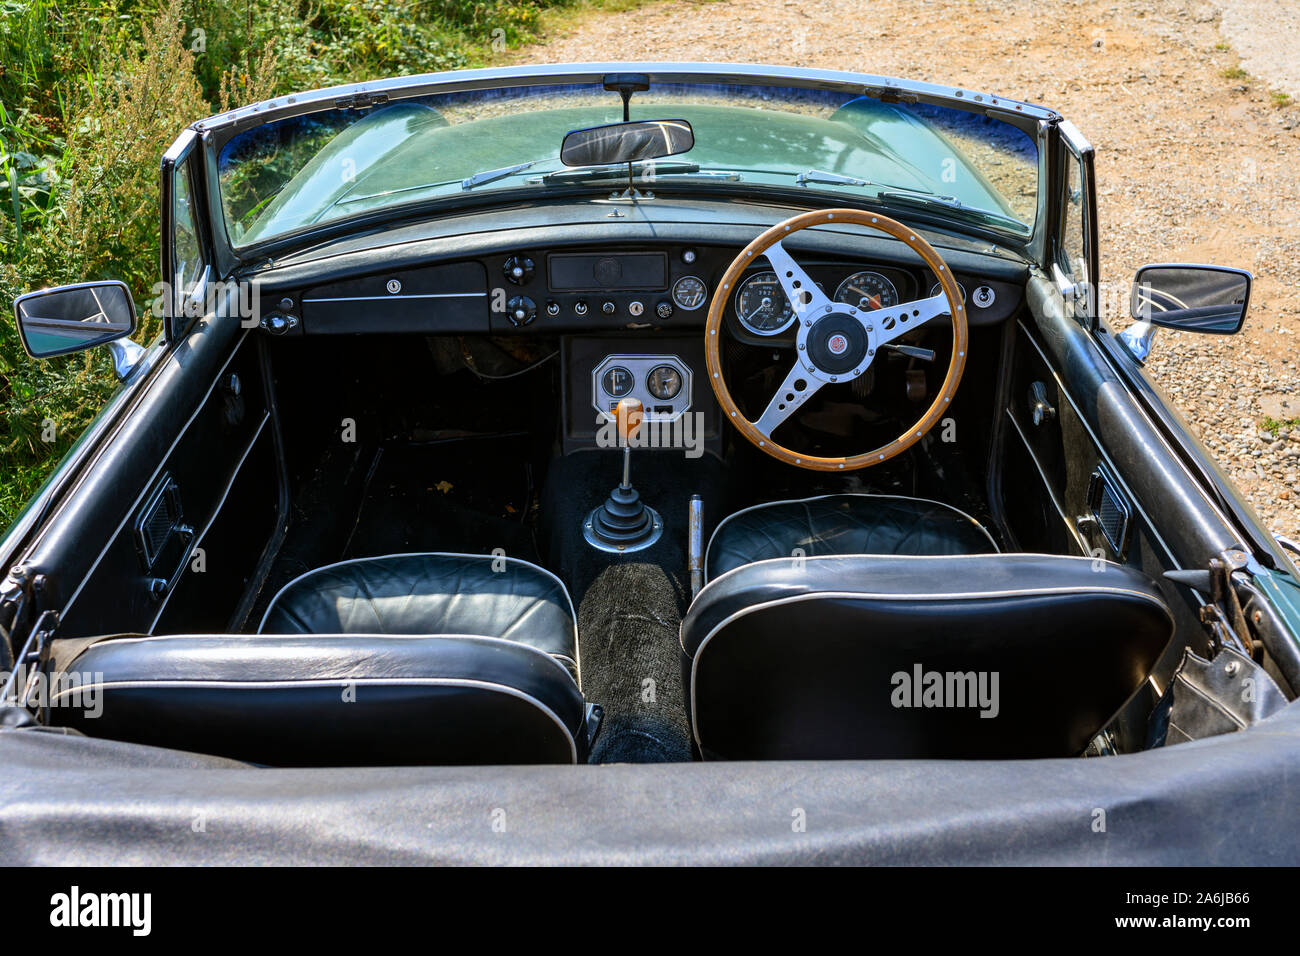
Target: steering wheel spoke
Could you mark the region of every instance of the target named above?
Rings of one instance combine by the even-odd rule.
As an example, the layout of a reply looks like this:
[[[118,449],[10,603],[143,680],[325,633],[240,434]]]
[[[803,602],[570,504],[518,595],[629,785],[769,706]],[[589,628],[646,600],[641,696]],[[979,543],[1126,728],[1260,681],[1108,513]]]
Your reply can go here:
[[[873,334],[876,345],[884,345],[915,329],[919,328],[927,322],[939,316],[949,314],[951,310],[947,299],[942,291],[935,296],[898,304],[891,307],[861,314],[861,319],[867,330]]]
[[[789,417],[821,388],[822,382],[810,376],[797,360],[786,375],[762,414],[752,424],[765,436],[770,439],[773,431]]]
[[[769,261],[798,319],[802,322],[817,314],[830,311],[831,301],[802,268],[794,260],[779,241],[770,246],[762,253]]]

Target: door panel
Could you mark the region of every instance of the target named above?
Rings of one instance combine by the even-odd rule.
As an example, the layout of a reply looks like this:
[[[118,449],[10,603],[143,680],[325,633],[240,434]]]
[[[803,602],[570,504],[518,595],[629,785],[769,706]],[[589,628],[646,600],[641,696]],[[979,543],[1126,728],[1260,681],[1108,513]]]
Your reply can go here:
[[[1022,548],[1092,555],[1136,567],[1157,581],[1176,616],[1181,631],[1202,654],[1208,646],[1198,616],[1200,601],[1190,590],[1163,577],[1165,570],[1207,567],[1209,560],[1235,543],[1230,528],[1159,437],[1132,397],[1115,383],[1085,329],[1066,316],[1053,287],[1044,280],[1032,300],[1036,319],[1018,325],[1014,347],[1012,379],[1005,409],[1003,503],[1007,519]],[[1052,409],[1035,422],[1032,409],[1037,399]],[[1052,343],[1056,343],[1067,357],[1063,368]]]
[[[138,404],[112,432],[38,536],[34,550],[21,561],[30,577],[45,576],[37,610],[57,610],[60,616],[59,638],[129,632],[150,633],[157,625],[186,630],[189,620],[224,624],[241,599],[245,581],[274,528],[277,481],[270,417],[257,341],[233,319],[204,321],[166,358]],[[193,548],[213,549],[201,570],[193,561]]]

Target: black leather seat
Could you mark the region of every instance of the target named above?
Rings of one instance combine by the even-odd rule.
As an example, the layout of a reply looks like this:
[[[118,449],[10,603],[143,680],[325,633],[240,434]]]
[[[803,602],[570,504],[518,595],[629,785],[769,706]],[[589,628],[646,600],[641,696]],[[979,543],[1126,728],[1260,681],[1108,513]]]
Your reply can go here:
[[[948,555],[995,552],[999,549],[985,528],[969,515],[949,505],[924,499],[872,494],[841,494],[763,504],[731,514],[719,524],[708,544],[705,569],[710,580],[749,562],[796,555],[796,548],[802,556],[867,554]]]
[[[1173,634],[1173,617],[1153,581],[1133,569],[1087,558],[996,554],[955,556],[817,556],[795,564],[788,558],[749,563],[711,581],[695,599],[681,627],[690,722],[700,753],[707,759],[959,758],[1022,758],[1078,755],[1141,687]]]
[[[554,657],[579,682],[578,647],[575,610],[565,587],[556,575],[524,560],[503,556],[432,553],[417,553],[358,559],[314,569],[289,583],[271,600],[258,630],[263,633],[431,635],[476,635],[518,642]]]
[[[93,684],[103,713],[92,717],[75,707],[52,707],[53,718],[95,736],[220,755],[270,765],[509,764],[585,761],[593,721],[580,691],[575,613],[566,590],[552,574],[519,559],[477,555],[409,554],[349,561],[308,572],[288,585],[271,601],[258,635],[130,636],[54,643],[57,666],[71,672],[100,675]],[[88,700],[86,687],[67,691],[73,702]]]

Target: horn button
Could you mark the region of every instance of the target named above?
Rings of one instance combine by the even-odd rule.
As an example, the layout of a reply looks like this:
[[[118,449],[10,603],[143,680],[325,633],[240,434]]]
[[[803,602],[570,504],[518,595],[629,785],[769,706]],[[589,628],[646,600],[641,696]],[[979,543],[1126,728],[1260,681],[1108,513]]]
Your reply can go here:
[[[816,321],[808,332],[806,343],[807,353],[815,368],[827,374],[838,376],[860,368],[866,358],[869,345],[868,335],[861,324],[851,316],[841,313],[831,313]]]

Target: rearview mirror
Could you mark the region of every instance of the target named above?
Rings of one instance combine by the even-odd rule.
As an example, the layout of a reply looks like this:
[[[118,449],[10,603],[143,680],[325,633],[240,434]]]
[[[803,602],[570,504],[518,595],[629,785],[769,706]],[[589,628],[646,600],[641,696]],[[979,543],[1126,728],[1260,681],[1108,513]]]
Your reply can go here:
[[[1133,318],[1166,328],[1213,334],[1235,334],[1243,326],[1249,299],[1252,275],[1244,270],[1215,266],[1178,264],[1144,266],[1136,273],[1131,296],[1131,313]]]
[[[561,162],[567,166],[595,166],[627,163],[654,159],[688,151],[695,145],[691,124],[684,119],[622,122],[572,131],[565,136],[561,149]]]
[[[136,328],[136,312],[130,291],[124,283],[116,281],[98,281],[58,287],[25,294],[13,301],[19,336],[28,354],[36,358],[52,357],[82,350],[129,336]]]

